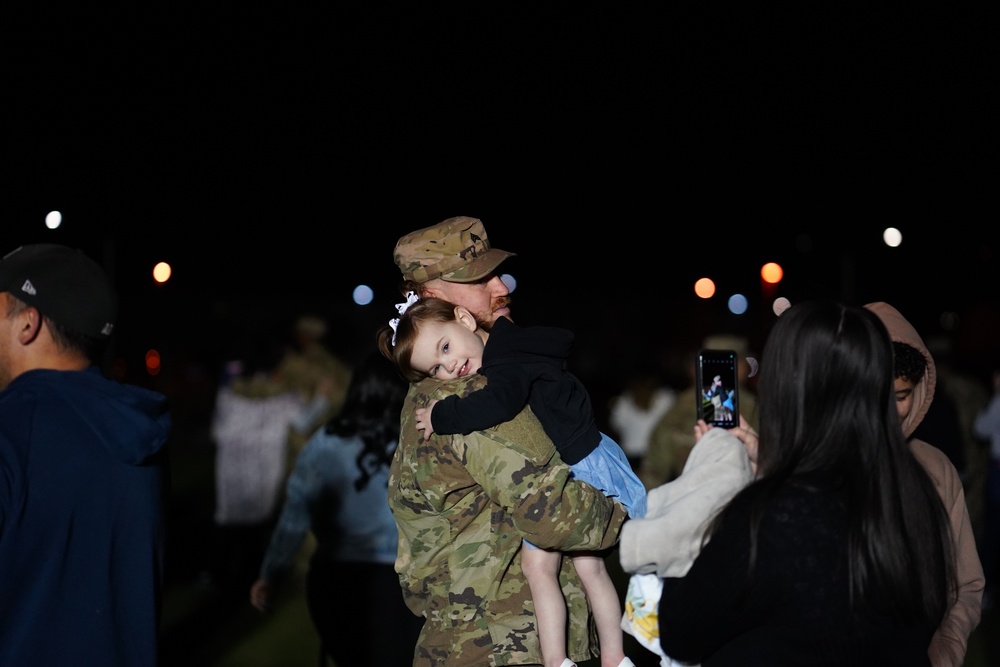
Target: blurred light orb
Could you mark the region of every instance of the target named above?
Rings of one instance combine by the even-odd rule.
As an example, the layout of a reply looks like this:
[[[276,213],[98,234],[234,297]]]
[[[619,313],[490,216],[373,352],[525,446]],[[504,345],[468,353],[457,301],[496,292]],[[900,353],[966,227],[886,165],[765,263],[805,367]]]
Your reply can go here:
[[[772,305],[772,310],[776,316],[780,316],[784,311],[788,309],[791,305],[790,301],[785,297],[779,297],[775,299]]]
[[[45,217],[45,224],[48,229],[55,229],[59,227],[62,221],[62,216],[61,212],[57,211],[50,211]]]
[[[759,369],[759,363],[757,359],[753,357],[746,357],[746,361],[749,367],[749,373],[748,377],[753,377],[758,373]]]
[[[364,284],[360,284],[354,288],[352,296],[355,304],[360,305],[367,305],[372,302],[374,295],[372,288]]]
[[[703,299],[711,298],[715,294],[716,288],[714,282],[708,278],[702,278],[697,280],[694,286],[695,295]]]
[[[902,241],[902,234],[897,228],[889,227],[883,231],[883,240],[888,247],[898,247]]]
[[[161,360],[160,355],[156,349],[150,349],[145,356],[145,364],[148,375],[157,375],[161,369]]]
[[[731,313],[738,315],[744,314],[748,307],[748,300],[743,294],[733,294],[728,300],[728,307]]]
[[[500,277],[502,282],[506,285],[510,293],[513,293],[516,289],[517,285],[517,281],[512,275],[508,274],[502,274]]]
[[[154,266],[153,273],[154,280],[159,283],[165,283],[170,277],[172,273],[172,270],[169,264],[165,262],[159,262]]]
[[[761,270],[761,276],[764,281],[770,284],[775,284],[781,281],[783,277],[783,269],[779,264],[772,262],[764,264]]]

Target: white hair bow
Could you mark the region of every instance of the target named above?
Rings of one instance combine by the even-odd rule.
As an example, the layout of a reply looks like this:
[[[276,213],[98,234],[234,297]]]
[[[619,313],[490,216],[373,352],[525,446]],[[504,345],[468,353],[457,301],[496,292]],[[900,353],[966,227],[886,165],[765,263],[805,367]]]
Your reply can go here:
[[[419,301],[419,296],[413,291],[406,292],[406,302],[396,304],[395,306],[400,316],[402,316],[410,306]],[[395,347],[396,341],[396,332],[400,320],[398,317],[390,320],[389,324],[393,332],[391,343]]]

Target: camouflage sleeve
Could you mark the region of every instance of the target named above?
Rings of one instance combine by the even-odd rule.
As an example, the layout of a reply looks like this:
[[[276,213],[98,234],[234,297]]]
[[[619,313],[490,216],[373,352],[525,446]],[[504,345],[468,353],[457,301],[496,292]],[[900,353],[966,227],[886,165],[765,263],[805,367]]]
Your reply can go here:
[[[438,385],[426,380],[412,387],[401,415],[401,439],[390,470],[389,502],[400,531],[396,565],[407,607],[425,619],[415,665],[525,665],[542,663],[529,590],[520,565],[521,539],[557,549],[598,549],[615,544],[627,512],[621,506],[585,483],[570,478],[571,470],[559,458],[537,419],[528,409],[496,428],[463,436],[432,435],[427,441],[414,426],[413,407],[452,393],[466,394],[486,383],[482,376]],[[578,662],[596,657],[597,634],[586,596],[572,559],[562,559],[560,582],[567,605],[567,655]]]
[[[513,419],[487,431],[479,431],[454,441],[468,472],[494,502],[507,509],[516,528],[523,537],[538,546],[563,550],[599,550],[614,546],[627,513],[622,505],[607,497],[598,489],[572,477],[572,470],[559,457],[534,414],[528,406]]]

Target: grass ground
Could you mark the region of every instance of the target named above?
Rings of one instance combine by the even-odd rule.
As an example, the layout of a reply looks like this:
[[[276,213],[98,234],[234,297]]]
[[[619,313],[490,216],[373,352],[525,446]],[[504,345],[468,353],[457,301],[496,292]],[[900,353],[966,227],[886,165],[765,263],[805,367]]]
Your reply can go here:
[[[319,644],[308,615],[301,586],[296,584],[279,595],[269,614],[260,614],[247,603],[224,608],[212,600],[212,593],[201,588],[196,581],[181,585],[176,585],[167,590],[164,621],[165,634],[163,667],[318,667]],[[970,639],[965,667],[990,667],[1000,664],[1000,612],[994,610],[984,616],[983,621]],[[657,663],[652,653],[641,647],[630,637],[626,637],[626,650],[639,667],[656,667]],[[596,662],[580,667],[599,667]],[[623,576],[619,572],[615,577],[621,582]]]

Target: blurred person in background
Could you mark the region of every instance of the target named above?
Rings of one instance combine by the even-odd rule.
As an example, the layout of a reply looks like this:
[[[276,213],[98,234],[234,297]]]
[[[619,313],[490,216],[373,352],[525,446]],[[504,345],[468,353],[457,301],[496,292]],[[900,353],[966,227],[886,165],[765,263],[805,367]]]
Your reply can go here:
[[[925,442],[931,443],[945,454],[954,466],[963,485],[967,479],[967,470],[959,411],[952,397],[941,388],[940,375],[936,375],[935,400],[931,403],[922,420],[911,435]]]
[[[274,524],[288,470],[289,436],[293,433],[300,437],[314,426],[316,416],[326,411],[328,404],[323,391],[313,392],[312,401],[289,385],[281,370],[286,348],[283,337],[266,335],[251,341],[249,350],[242,358],[229,363],[231,376],[219,385],[212,414],[210,431],[215,447],[215,494],[214,529],[202,582],[216,587],[232,600],[242,600],[247,588],[255,579]]]
[[[407,609],[394,568],[399,534],[389,508],[387,490],[389,466],[398,441],[401,409],[408,385],[391,363],[375,350],[363,358],[355,369],[341,411],[307,441],[287,482],[286,498],[256,580],[250,589],[251,604],[263,613],[267,610],[275,588],[292,577],[296,557],[308,533],[314,535],[316,546],[310,557],[306,581],[306,598],[310,616],[321,640],[321,651],[338,665],[377,665],[381,667],[410,667],[422,620]]]
[[[104,376],[99,364],[114,330],[118,309],[116,290],[101,267],[79,250],[51,243],[21,246],[0,259],[0,567],[0,666],[76,665],[82,667],[126,667],[157,665],[165,541],[165,505],[169,487],[166,447],[172,426],[166,398],[159,393],[119,383]]]
[[[935,361],[937,373],[936,395],[945,394],[949,396],[957,410],[962,448],[962,454],[965,466],[962,476],[970,518],[979,545],[984,544],[984,507],[986,482],[990,458],[988,439],[977,435],[972,427],[975,418],[988,402],[990,397],[987,385],[977,377],[957,367],[954,362],[955,341],[952,335],[941,334],[927,337],[927,346]]]
[[[652,431],[662,416],[675,404],[677,392],[666,384],[660,373],[655,369],[645,365],[632,371],[622,392],[610,400],[608,419],[610,428],[617,438],[633,469],[638,471],[647,452]]]
[[[338,413],[344,401],[351,376],[351,366],[330,351],[325,342],[329,326],[324,318],[314,315],[300,315],[294,323],[292,345],[281,361],[278,370],[285,384],[307,402],[322,398],[326,407],[312,416],[312,421],[289,433],[289,470],[306,441],[320,425],[325,424]]]
[[[688,366],[688,386],[678,393],[673,404],[653,426],[646,454],[639,469],[639,477],[649,491],[679,476],[695,443],[692,425],[697,421],[697,405],[703,388],[695,387],[695,355],[693,350]],[[749,359],[749,342],[745,337],[731,334],[719,334],[706,337],[702,342],[701,349],[733,349],[739,358],[738,371],[740,413],[752,426],[756,425],[756,406],[755,393],[748,383],[753,368]]]
[[[992,374],[993,393],[988,403],[975,418],[973,426],[976,435],[989,441],[990,463],[986,481],[985,518],[984,536],[982,554],[987,586],[984,603],[986,610],[992,610],[995,604],[998,587],[997,577],[1000,572],[1000,368],[996,368]]]
[[[886,327],[893,345],[894,371],[894,388],[897,412],[910,449],[931,478],[948,513],[953,541],[955,564],[954,591],[944,618],[933,636],[929,650],[930,663],[935,667],[959,667],[964,663],[969,637],[980,622],[984,580],[984,576],[966,503],[964,488],[957,469],[942,449],[917,437],[918,428],[936,400],[936,368],[934,360],[918,333],[897,309],[884,302],[868,303],[865,308],[875,313]],[[958,438],[957,432],[947,432],[940,435]]]
[[[296,318],[292,330],[292,343],[281,362],[278,370],[284,382],[306,402],[323,401],[325,408],[312,414],[308,421],[288,431],[288,443],[285,474],[293,469],[298,455],[309,437],[321,426],[338,414],[344,400],[351,377],[351,366],[330,350],[326,342],[329,330],[326,318],[313,314],[302,314]],[[305,575],[309,568],[308,557],[315,547],[315,536],[308,532],[296,566],[299,575]]]

